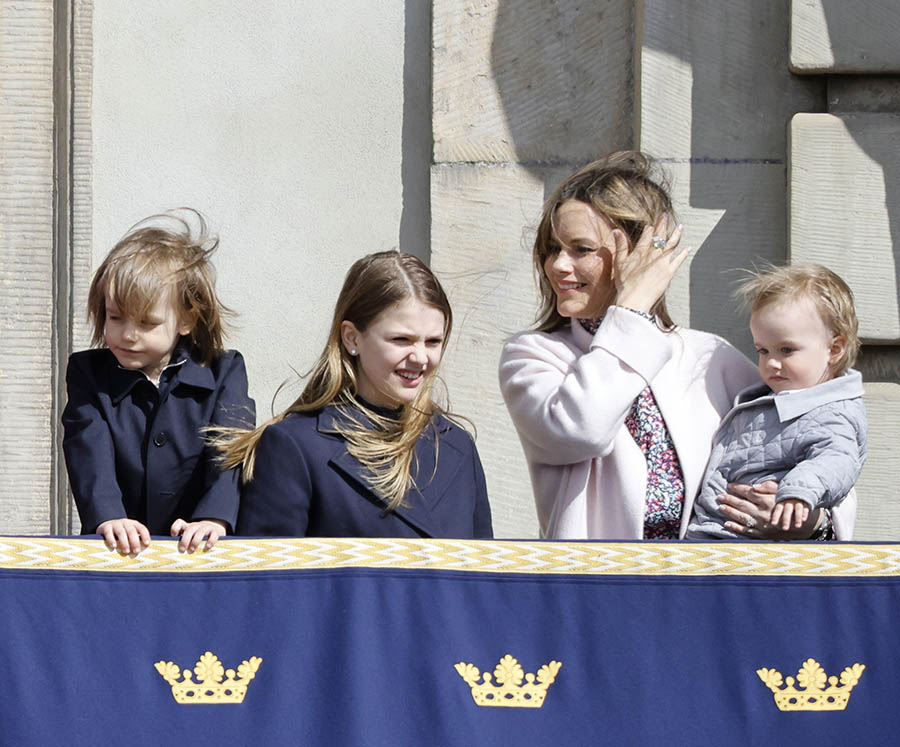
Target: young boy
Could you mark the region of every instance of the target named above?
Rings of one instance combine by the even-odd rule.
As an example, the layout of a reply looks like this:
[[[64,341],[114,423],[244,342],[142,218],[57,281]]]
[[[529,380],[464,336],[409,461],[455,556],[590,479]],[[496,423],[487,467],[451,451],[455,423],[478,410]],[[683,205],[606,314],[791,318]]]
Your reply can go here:
[[[88,304],[95,348],[71,354],[66,375],[68,398],[62,417],[64,434],[63,446],[69,479],[84,534],[100,533],[110,548],[136,555],[149,545],[151,535],[180,535],[179,550],[193,552],[204,541],[207,550],[236,525],[239,503],[239,471],[222,471],[204,436],[206,427],[246,427],[255,421],[254,401],[249,397],[245,366],[241,353],[224,349],[224,307],[215,291],[214,270],[210,258],[219,241],[208,234],[201,215],[186,209],[142,220],[119,241],[97,269],[89,291]]]
[[[726,491],[728,483],[756,484],[768,480],[778,481],[776,504],[768,521],[785,529],[802,527],[812,509],[829,509],[841,502],[855,484],[866,456],[866,422],[861,375],[851,368],[859,349],[858,324],[849,287],[834,273],[823,266],[809,264],[774,268],[753,275],[738,290],[751,310],[750,328],[759,357],[759,371],[764,383],[743,390],[719,426],[686,539],[735,538],[742,536],[723,527],[727,518],[719,511],[717,497]]]

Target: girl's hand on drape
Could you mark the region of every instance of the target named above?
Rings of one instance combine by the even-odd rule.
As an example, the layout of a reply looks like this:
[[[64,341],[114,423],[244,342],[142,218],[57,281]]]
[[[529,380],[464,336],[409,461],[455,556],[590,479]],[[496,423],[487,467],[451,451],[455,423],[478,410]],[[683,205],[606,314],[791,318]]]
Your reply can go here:
[[[215,545],[219,538],[226,535],[227,529],[225,522],[215,519],[207,519],[189,522],[179,518],[171,525],[170,534],[174,537],[181,536],[178,546],[179,551],[193,553],[205,539],[206,541],[204,549],[209,550]]]

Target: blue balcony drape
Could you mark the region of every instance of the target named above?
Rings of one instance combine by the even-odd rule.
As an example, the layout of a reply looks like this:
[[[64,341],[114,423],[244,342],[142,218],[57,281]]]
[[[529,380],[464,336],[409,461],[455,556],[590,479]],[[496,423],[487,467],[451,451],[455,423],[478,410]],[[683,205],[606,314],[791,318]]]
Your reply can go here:
[[[123,558],[94,539],[0,537],[0,663],[4,685],[0,695],[0,743],[20,745],[122,743],[130,746],[171,742],[229,745],[415,745],[890,744],[900,732],[900,544],[587,542],[305,539],[222,541],[211,553],[178,554],[175,542],[158,539],[138,558]],[[843,711],[782,712],[756,670],[772,669],[792,678],[809,658],[837,678],[856,663],[864,667]],[[228,671],[257,656],[261,659],[241,703],[177,703],[156,662],[191,671],[207,651]],[[478,706],[456,665],[472,665],[499,685],[495,670],[506,655],[518,660],[498,673],[521,683],[552,661],[561,664],[540,708]],[[203,674],[213,683],[217,665],[208,658]]]

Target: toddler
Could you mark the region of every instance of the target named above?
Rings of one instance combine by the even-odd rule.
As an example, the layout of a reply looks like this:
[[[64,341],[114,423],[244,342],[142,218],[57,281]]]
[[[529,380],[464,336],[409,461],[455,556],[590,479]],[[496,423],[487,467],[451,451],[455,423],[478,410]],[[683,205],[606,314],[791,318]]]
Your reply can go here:
[[[861,375],[851,368],[859,349],[858,328],[851,290],[836,274],[822,266],[809,264],[774,268],[752,275],[738,290],[751,309],[750,327],[759,358],[759,371],[764,383],[741,391],[714,438],[711,454],[686,539],[733,538],[741,536],[723,527],[726,519],[718,509],[717,496],[725,492],[729,483],[756,484],[770,479],[779,482],[770,522],[784,529],[800,528],[815,508],[829,509],[838,504],[855,485],[866,455],[866,422]],[[820,527],[824,536],[831,531],[829,511],[823,511],[826,523]]]
[[[223,314],[229,313],[216,296],[210,256],[219,242],[207,234],[205,220],[195,211],[184,210],[146,219],[132,228],[107,256],[95,274],[89,291],[88,315],[93,328],[92,349],[72,354],[66,373],[68,400],[62,416],[66,466],[84,534],[100,533],[110,548],[135,555],[150,543],[150,535],[180,535],[179,550],[194,551],[204,539],[207,549],[235,526],[239,500],[237,471],[220,469],[203,435],[209,426],[254,427],[255,407],[248,394],[246,371],[240,352],[223,350]]]

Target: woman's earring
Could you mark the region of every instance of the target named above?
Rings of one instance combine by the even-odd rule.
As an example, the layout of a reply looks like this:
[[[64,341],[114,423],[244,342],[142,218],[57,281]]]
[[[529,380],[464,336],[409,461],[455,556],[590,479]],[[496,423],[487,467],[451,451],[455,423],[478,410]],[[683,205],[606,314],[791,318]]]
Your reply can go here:
[[[355,356],[357,355],[357,351],[355,348],[350,350],[350,354],[351,356]]]

